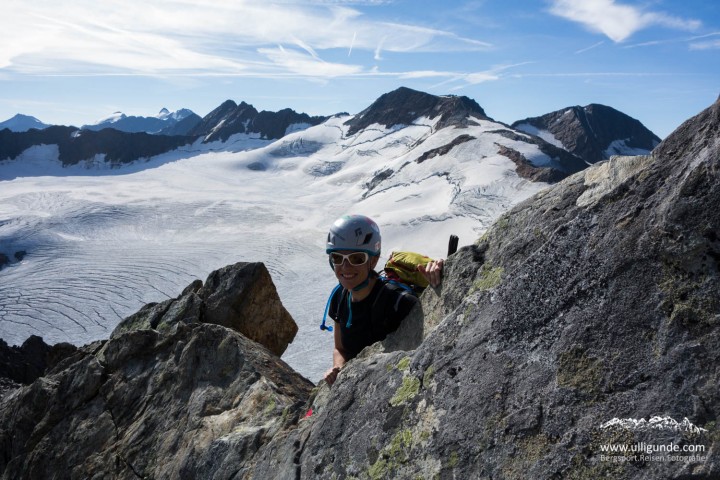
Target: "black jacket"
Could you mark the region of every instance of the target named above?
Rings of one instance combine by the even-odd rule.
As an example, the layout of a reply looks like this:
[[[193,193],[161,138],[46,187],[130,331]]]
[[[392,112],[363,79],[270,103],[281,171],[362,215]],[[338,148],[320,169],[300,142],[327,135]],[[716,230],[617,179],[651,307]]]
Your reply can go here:
[[[352,309],[352,317],[350,318],[348,306],[349,291],[339,288],[332,297],[328,314],[336,321],[336,328],[340,328],[342,346],[349,359],[358,355],[365,347],[382,340],[390,333],[396,330],[418,300],[413,294],[399,286],[387,282],[382,279],[378,279],[369,295],[363,300],[356,302],[349,302]]]

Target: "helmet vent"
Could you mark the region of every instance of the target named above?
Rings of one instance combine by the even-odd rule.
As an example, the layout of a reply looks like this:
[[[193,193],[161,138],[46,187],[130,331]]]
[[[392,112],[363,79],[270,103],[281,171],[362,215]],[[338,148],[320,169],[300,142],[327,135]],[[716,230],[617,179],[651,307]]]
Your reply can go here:
[[[372,238],[373,234],[372,233],[368,233],[365,237],[365,238],[362,243],[364,245],[368,244]]]

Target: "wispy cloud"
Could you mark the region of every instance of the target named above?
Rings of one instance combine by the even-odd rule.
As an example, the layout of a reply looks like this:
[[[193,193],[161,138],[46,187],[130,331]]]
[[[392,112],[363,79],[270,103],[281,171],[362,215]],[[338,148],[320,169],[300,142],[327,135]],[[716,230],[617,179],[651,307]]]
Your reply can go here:
[[[294,75],[323,78],[369,72],[373,65],[359,65],[338,61],[332,50],[346,49],[349,57],[353,50],[362,50],[374,53],[375,61],[382,60],[381,53],[474,51],[490,48],[487,43],[450,32],[409,24],[385,23],[372,20],[347,5],[374,5],[388,2],[370,0],[362,1],[320,0],[259,2],[195,0],[158,0],[151,2],[140,0],[77,0],[68,4],[45,0],[30,2],[2,2],[0,10],[0,73],[19,75],[96,75],[119,74],[162,76],[207,75],[244,75],[253,76]]]
[[[473,85],[500,80],[508,75],[504,73],[507,70],[517,67],[533,63],[535,62],[523,62],[515,64],[499,65],[483,71],[477,71],[468,73],[460,72],[447,72],[428,70],[430,71],[417,71],[404,74],[401,78],[421,78],[444,77],[448,79],[432,86],[432,88],[438,88],[445,85],[452,84],[459,84],[450,89],[453,91],[459,90]]]
[[[689,30],[694,30],[700,27],[702,23],[698,20],[680,18],[661,12],[655,12],[645,11],[638,7],[617,3],[613,0],[550,0],[550,12],[555,15],[582,24],[592,31],[602,33],[615,42],[621,42],[640,30],[656,25],[674,29]]]
[[[720,38],[715,40],[711,40],[700,42],[695,42],[690,44],[689,48],[692,50],[711,50],[720,49]]]
[[[666,73],[644,72],[629,72],[615,71],[613,72],[572,72],[526,73],[510,74],[507,76],[514,78],[530,78],[555,77],[559,78],[568,77],[582,77],[586,78],[601,77],[661,77],[668,76],[675,77],[679,75],[676,73]]]
[[[659,40],[655,40],[622,46],[626,49],[633,48],[654,46],[668,44],[688,44],[688,48],[691,50],[703,50],[716,48],[718,40],[704,40],[714,37],[720,36],[720,32],[714,32],[712,33],[690,37],[681,37]]]
[[[594,44],[574,52],[577,56],[577,54],[581,54],[588,51],[600,46],[604,44],[606,42],[602,41],[601,41]]]
[[[374,56],[373,55],[374,60],[378,61],[382,60],[381,54],[383,46],[384,43],[386,38],[384,37],[379,40],[379,41],[375,49]]]
[[[399,78],[404,79],[430,78],[441,77],[457,77],[459,74],[456,72],[439,71],[429,70],[424,70],[422,71],[416,71],[404,72],[398,75]]]
[[[271,49],[262,48],[257,51],[266,56],[272,63],[276,67],[282,71],[289,72],[298,76],[322,78],[331,78],[341,76],[351,75],[362,71],[362,66],[324,62],[316,56],[295,50],[287,49],[281,46],[277,46],[277,48]]]
[[[693,37],[689,39],[690,44],[689,46],[690,50],[709,50],[720,49],[720,39],[717,38],[709,40],[701,40],[704,39],[708,39],[712,37],[716,37],[720,36],[720,32],[715,32],[704,35]]]

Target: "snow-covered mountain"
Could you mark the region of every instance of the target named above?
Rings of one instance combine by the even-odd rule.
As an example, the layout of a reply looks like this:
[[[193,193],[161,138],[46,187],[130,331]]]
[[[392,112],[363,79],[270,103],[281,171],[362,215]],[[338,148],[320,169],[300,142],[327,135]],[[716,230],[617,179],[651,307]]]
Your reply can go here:
[[[36,129],[41,130],[51,126],[42,122],[35,117],[21,114],[17,114],[9,119],[0,123],[0,130],[7,129],[13,132],[25,132],[31,129]]]
[[[115,112],[109,116],[101,119],[93,124],[82,126],[82,129],[87,130],[99,131],[107,128],[111,128],[120,131],[130,133],[137,133],[142,132],[154,134],[172,135],[185,134],[193,127],[200,122],[201,118],[189,109],[181,109],[171,113],[167,108],[162,108],[158,114],[150,117],[136,116],[128,116],[121,112]],[[178,129],[174,129],[180,122],[184,122],[184,126],[185,132],[178,132]]]
[[[207,136],[142,162],[108,168],[78,164],[64,167],[53,145],[31,147],[11,161],[0,162],[0,180],[5,179],[0,190],[0,249],[9,263],[0,272],[0,337],[13,345],[33,334],[42,335],[48,343],[67,341],[78,344],[106,337],[120,319],[147,303],[174,297],[194,278],[204,278],[210,271],[237,261],[263,261],[269,268],[284,304],[300,326],[300,332],[283,358],[310,379],[317,379],[329,367],[332,337],[318,328],[327,297],[335,282],[324,254],[324,238],[333,220],[344,213],[363,213],[378,220],[383,233],[383,261],[393,249],[410,249],[438,257],[444,256],[449,233],[460,235],[462,245],[474,242],[501,213],[555,181],[583,167],[581,159],[545,141],[490,119],[477,104],[464,97],[436,96],[401,89],[386,95],[358,115],[337,115],[317,125],[286,127],[288,133],[275,141],[258,132],[229,134],[226,141],[203,142]],[[402,111],[388,106],[402,104]]]
[[[517,121],[512,124],[513,128],[535,135],[586,160],[589,164],[608,159],[613,155],[639,155],[648,153],[662,141],[639,121],[610,107],[598,104],[591,104],[584,107],[575,106],[553,112],[540,116]]]

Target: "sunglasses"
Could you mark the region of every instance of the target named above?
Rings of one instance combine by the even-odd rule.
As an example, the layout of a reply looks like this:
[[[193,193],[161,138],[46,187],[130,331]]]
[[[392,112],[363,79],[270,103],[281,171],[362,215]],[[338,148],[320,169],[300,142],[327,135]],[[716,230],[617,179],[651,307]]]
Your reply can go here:
[[[348,254],[343,254],[336,252],[331,252],[330,257],[331,263],[335,266],[341,266],[344,260],[348,261],[349,265],[354,266],[359,266],[365,264],[369,258],[369,254],[365,252],[355,252]]]

